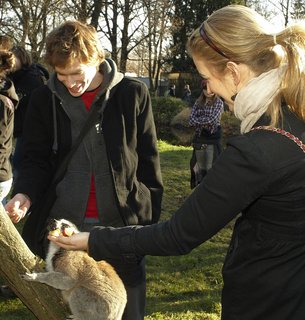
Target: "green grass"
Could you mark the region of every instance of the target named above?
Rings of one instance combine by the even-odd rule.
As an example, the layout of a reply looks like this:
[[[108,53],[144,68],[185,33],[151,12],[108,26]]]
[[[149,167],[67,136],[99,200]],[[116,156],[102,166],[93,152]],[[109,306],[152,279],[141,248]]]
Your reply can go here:
[[[145,320],[219,320],[221,311],[220,298],[222,285],[221,270],[232,229],[230,224],[211,239],[195,249],[188,255],[176,257],[147,257],[147,304]],[[167,219],[183,202],[191,192],[189,184],[190,175],[189,170],[189,161],[192,151],[190,147],[174,146],[159,140],[159,146],[164,187],[164,198],[162,208],[162,219]],[[36,319],[18,299],[7,301],[0,298],[0,320],[31,320]]]
[[[147,257],[147,314],[146,319],[170,320],[168,319],[183,320],[197,319],[206,320],[219,320],[221,311],[220,298],[222,285],[221,270],[224,258],[231,235],[232,231],[231,224],[211,239],[195,249],[188,255],[176,257]],[[189,181],[190,179],[189,162],[192,150],[190,147],[173,146],[159,140],[159,146],[164,184],[164,197],[162,209],[162,219],[167,219],[182,204],[185,199],[191,192]]]

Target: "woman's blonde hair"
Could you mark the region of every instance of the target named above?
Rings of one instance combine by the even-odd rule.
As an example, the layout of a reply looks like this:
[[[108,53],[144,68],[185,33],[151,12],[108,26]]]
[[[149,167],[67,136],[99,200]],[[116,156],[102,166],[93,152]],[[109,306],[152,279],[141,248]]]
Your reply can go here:
[[[46,40],[46,48],[45,61],[52,67],[65,67],[69,66],[78,60],[80,63],[91,65],[102,63],[105,58],[104,51],[100,44],[97,33],[94,27],[91,26],[78,21],[67,21],[49,33]]]
[[[226,70],[227,62],[232,61],[248,65],[257,76],[272,69],[279,67],[280,64],[287,63],[287,70],[284,76],[279,94],[275,97],[268,110],[271,117],[271,125],[276,125],[280,119],[281,111],[281,102],[283,99],[294,113],[305,121],[305,29],[304,25],[297,24],[286,28],[280,32],[276,33],[270,24],[261,16],[253,10],[247,7],[239,5],[231,5],[222,8],[216,11],[197,29],[190,36],[187,44],[187,48],[190,55],[203,58],[207,63],[216,73],[221,74]]]

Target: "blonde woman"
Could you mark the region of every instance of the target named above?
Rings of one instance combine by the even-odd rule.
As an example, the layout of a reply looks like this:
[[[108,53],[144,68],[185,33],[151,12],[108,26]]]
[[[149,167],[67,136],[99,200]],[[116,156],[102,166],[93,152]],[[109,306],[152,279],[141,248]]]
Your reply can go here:
[[[214,235],[230,221],[241,213],[237,220],[223,269],[222,320],[303,320],[305,311],[305,102],[305,27],[299,25],[291,26],[277,33],[254,11],[244,6],[232,5],[216,11],[193,32],[188,43],[188,49],[201,76],[206,79],[208,92],[221,96],[241,121],[241,135],[230,140],[227,147],[201,183],[169,221],[151,226],[118,229],[100,228],[66,239],[53,239],[66,248],[87,248],[90,255],[99,260],[106,256],[133,255],[139,257],[146,255],[173,255],[186,254]]]

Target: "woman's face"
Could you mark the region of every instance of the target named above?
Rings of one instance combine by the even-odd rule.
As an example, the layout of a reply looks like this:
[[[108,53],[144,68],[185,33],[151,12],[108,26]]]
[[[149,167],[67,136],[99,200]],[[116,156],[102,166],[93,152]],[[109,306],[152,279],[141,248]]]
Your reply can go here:
[[[210,99],[214,97],[215,95],[215,93],[208,90],[207,85],[204,89],[203,87],[203,92],[206,98]]]
[[[224,73],[223,75],[219,75],[214,72],[210,69],[208,67],[206,63],[202,58],[198,58],[195,56],[193,56],[193,60],[199,73],[204,80],[205,78],[207,86],[206,96],[209,96],[215,94],[223,98],[225,102],[228,106],[231,111],[232,111],[234,107],[234,102],[230,99],[235,93],[236,87],[233,80],[232,75],[228,72]]]
[[[59,67],[55,66],[55,72],[57,73],[57,77],[60,82],[62,82],[72,96],[77,97],[82,95],[85,91],[89,91],[99,86],[102,80],[101,78],[102,76],[98,71],[97,65],[90,65],[84,64],[78,61],[76,61],[67,67]]]

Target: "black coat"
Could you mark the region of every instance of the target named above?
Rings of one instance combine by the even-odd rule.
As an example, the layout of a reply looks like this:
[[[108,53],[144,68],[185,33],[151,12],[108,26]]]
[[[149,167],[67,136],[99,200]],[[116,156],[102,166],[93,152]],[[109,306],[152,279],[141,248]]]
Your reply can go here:
[[[109,100],[104,113],[102,127],[113,176],[119,207],[127,224],[145,224],[158,221],[160,216],[163,189],[156,135],[149,94],[145,84],[125,78],[119,83],[115,93]],[[56,97],[56,112],[57,118],[54,123],[52,104],[52,93],[46,85],[34,91],[31,99],[26,119],[24,158],[21,171],[14,189],[14,193],[26,193],[34,203],[42,197],[48,186],[59,164],[71,148],[71,139],[70,120],[60,105],[60,101]],[[152,204],[151,212],[133,210],[133,208],[142,207],[139,202],[143,196],[149,198]],[[58,138],[57,136],[58,149],[55,156],[52,151],[54,140],[54,124],[56,122]]]
[[[224,285],[222,300],[222,319],[227,320],[303,320],[305,313],[305,154],[298,145],[285,136],[264,130],[255,130],[230,140],[227,147],[203,180],[186,201],[170,220],[151,226],[116,229],[98,227],[91,231],[89,241],[89,253],[95,259],[99,260],[106,256],[120,256],[124,259],[135,259],[143,255],[179,255],[186,254],[214,235],[230,221],[242,212],[242,216],[238,219],[223,269]],[[305,123],[288,112],[285,112],[284,129],[305,140]]]
[[[44,84],[45,79],[40,70],[36,65],[37,64],[33,64],[27,68],[23,68],[14,72],[9,75],[10,79],[13,81],[17,94],[19,98],[19,102],[18,107],[15,113],[14,128],[14,137],[18,137],[22,136],[24,120],[25,120],[25,116],[32,91],[38,87]]]
[[[115,93],[109,100],[103,115],[102,129],[107,151],[117,205],[123,221],[126,225],[143,224],[148,224],[159,221],[163,188],[156,134],[149,94],[147,88],[144,83],[134,80],[124,78],[117,86]],[[45,226],[45,220],[41,223],[40,219],[43,213],[48,214],[49,200],[47,199],[49,195],[48,189],[55,172],[64,158],[71,148],[71,123],[58,98],[54,96],[56,108],[56,121],[54,121],[52,91],[46,86],[42,86],[33,92],[26,117],[24,135],[24,157],[19,175],[13,190],[13,195],[17,193],[23,193],[28,195],[32,202],[32,208],[33,212],[26,221],[23,236],[33,252],[41,255],[40,249],[37,242],[39,235]],[[54,141],[57,145],[57,153],[53,153]],[[57,139],[54,135],[54,124],[57,129]]]

